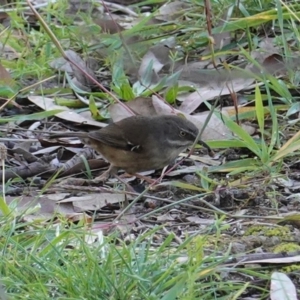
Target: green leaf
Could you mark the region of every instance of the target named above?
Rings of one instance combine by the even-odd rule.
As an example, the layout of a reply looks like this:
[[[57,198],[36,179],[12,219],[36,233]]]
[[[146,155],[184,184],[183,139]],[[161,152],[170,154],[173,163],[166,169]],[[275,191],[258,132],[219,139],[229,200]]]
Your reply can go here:
[[[260,90],[258,85],[256,85],[255,90],[255,101],[256,115],[260,130],[262,135],[263,135],[264,131],[264,118],[265,120],[264,108],[263,104]]]
[[[265,116],[265,112],[262,99],[261,93],[258,85],[256,85],[255,90],[255,100],[256,116],[261,134],[261,155],[260,159],[261,159],[263,163],[267,163],[269,161],[269,157],[268,148],[264,139]]]
[[[97,107],[93,96],[91,95],[89,98],[89,109],[93,118],[93,119],[97,120],[102,119],[100,116],[99,112]]]
[[[120,89],[122,88],[123,83],[128,81],[127,77],[124,72],[124,68],[123,63],[121,57],[114,62],[112,64],[112,79],[113,85]]]
[[[7,216],[8,215],[12,212],[11,211],[4,198],[5,197],[0,196],[0,210],[2,213],[2,214]]]
[[[9,86],[1,86],[0,84],[0,97],[3,98],[7,99],[10,98],[17,93],[17,90],[15,89],[13,89]]]
[[[243,169],[244,170],[253,170],[257,169],[260,165],[258,159],[248,158],[246,159],[242,159],[235,161],[231,161],[219,166],[215,166],[209,167],[209,172],[232,172],[234,171]]]
[[[272,157],[272,161],[274,161],[274,162],[289,155],[294,154],[295,151],[300,150],[300,142],[298,139],[298,141],[292,144],[287,147],[283,147],[277,151],[277,153]]]
[[[208,176],[208,169],[209,168],[205,167],[200,171],[196,171],[196,173],[201,179],[201,187],[207,191],[211,190],[210,186],[213,185],[211,184],[217,185],[217,182],[215,182],[211,179]]]
[[[15,117],[7,118],[0,118],[0,123],[4,123],[11,122],[19,121],[38,120],[43,119],[48,117],[53,116],[59,113],[65,111],[63,110],[57,109],[55,110],[45,111],[28,115],[19,115]]]
[[[143,73],[142,74],[140,79],[141,83],[144,87],[148,87],[150,86],[152,82],[153,70],[153,64],[154,64],[153,60],[150,60],[150,61],[147,66],[147,67]]]
[[[243,141],[235,139],[231,139],[233,140],[213,140],[206,142],[211,148],[219,148],[221,149],[226,148],[224,149],[231,148],[247,148],[247,145]]]
[[[177,97],[178,91],[178,83],[177,83],[173,86],[172,86],[166,90],[165,95],[164,97],[167,102],[171,104],[173,104],[175,101]]]
[[[227,22],[223,25],[215,28],[213,30],[213,34],[218,33],[238,30],[243,29],[250,27],[255,27],[261,24],[278,19],[277,9],[273,9],[268,11],[267,11],[253,15],[248,17],[240,18],[231,22]],[[294,16],[300,17],[299,8],[296,4],[293,8],[293,5],[289,5],[288,9],[291,10],[289,11],[295,10]],[[282,15],[282,19],[289,19],[291,18],[291,14],[287,9],[283,9],[284,13]],[[203,36],[207,33],[204,33],[199,35],[199,37]]]
[[[196,191],[203,192],[204,192],[206,191],[202,188],[200,188],[194,185],[178,181],[173,181],[169,182],[170,185],[184,189]],[[164,183],[160,184],[163,185],[164,185]]]
[[[135,94],[134,94],[133,90],[128,82],[124,82],[121,86],[120,91],[120,95],[119,95],[122,99],[126,101],[131,100],[133,100],[135,98]]]
[[[136,95],[147,97],[151,96],[152,94],[156,92],[160,92],[164,87],[172,86],[176,84],[178,81],[180,74],[180,72],[177,72],[169,76],[167,76],[167,75],[161,78],[159,82],[155,84],[147,86],[142,86],[142,85],[139,81],[135,83],[134,82],[133,88],[135,92],[136,90]]]
[[[174,285],[173,286],[170,290],[166,292],[162,299],[163,300],[171,300],[178,299],[177,297],[183,293],[186,282],[187,281],[183,278]]]
[[[225,116],[223,116],[223,118],[227,127],[244,142],[245,146],[254,153],[255,153],[260,159],[262,154],[260,148],[252,137],[241,127],[233,121],[227,117]]]

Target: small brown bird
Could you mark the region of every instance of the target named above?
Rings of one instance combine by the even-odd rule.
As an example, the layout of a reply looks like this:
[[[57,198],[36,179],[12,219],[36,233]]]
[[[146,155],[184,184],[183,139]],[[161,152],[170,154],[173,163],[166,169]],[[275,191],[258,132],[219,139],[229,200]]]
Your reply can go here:
[[[149,170],[160,169],[173,162],[178,155],[188,147],[192,145],[197,137],[199,130],[192,122],[178,116],[172,115],[162,115],[150,117],[137,115],[139,116],[133,116],[111,124],[99,130],[88,132],[79,132],[51,134],[49,138],[70,137],[77,137],[85,144],[90,146],[98,152],[102,154],[104,158],[111,163],[110,168],[99,177],[98,180],[106,180],[111,175],[115,175],[120,168],[130,174]]]

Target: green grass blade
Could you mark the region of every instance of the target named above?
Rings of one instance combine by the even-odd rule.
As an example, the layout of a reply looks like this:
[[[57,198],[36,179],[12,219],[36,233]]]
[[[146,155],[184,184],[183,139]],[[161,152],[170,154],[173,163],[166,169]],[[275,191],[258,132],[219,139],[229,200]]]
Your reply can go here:
[[[28,115],[19,115],[15,117],[5,118],[0,118],[0,123],[4,123],[18,121],[38,120],[43,119],[52,116],[53,116],[61,112],[63,112],[63,110],[57,109],[56,110],[42,111],[44,112],[35,113]]]
[[[11,214],[11,211],[9,207],[6,202],[5,203],[4,197],[0,196],[0,211],[1,211],[3,215],[7,216],[7,215]]]
[[[227,127],[237,136],[244,142],[246,147],[259,157],[261,158],[262,155],[260,147],[257,144],[251,136],[241,127],[229,118],[225,116],[223,116],[223,120],[224,120]]]

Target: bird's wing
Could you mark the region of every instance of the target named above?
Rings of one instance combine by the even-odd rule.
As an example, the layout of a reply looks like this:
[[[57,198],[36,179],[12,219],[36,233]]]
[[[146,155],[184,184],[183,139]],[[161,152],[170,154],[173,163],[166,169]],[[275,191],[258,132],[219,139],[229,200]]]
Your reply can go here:
[[[139,144],[136,144],[126,138],[122,129],[117,125],[113,123],[106,127],[101,129],[102,130],[91,132],[89,134],[89,138],[96,140],[107,145],[128,151],[132,151],[138,148]]]

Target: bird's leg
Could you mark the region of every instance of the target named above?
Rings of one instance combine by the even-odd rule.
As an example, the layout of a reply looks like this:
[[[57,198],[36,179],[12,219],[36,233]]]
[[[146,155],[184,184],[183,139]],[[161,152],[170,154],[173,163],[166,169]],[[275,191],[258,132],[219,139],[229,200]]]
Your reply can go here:
[[[113,176],[118,180],[125,185],[126,189],[130,192],[135,192],[135,191],[130,185],[117,175],[117,172],[119,168],[115,167],[111,165],[110,165],[109,169],[93,180],[92,181],[93,183],[97,183],[104,182],[111,176]]]
[[[118,168],[111,165],[110,165],[109,169],[104,172],[99,176],[98,176],[92,180],[93,183],[97,183],[104,182],[108,180],[110,176],[115,176],[117,174]]]
[[[130,176],[136,176],[134,177],[141,179],[139,180],[143,180],[150,184],[152,184],[156,182],[157,180],[151,178],[147,176],[145,176],[141,174],[135,173],[136,174],[131,174],[125,173],[128,174]]]

